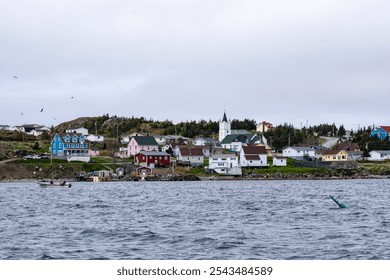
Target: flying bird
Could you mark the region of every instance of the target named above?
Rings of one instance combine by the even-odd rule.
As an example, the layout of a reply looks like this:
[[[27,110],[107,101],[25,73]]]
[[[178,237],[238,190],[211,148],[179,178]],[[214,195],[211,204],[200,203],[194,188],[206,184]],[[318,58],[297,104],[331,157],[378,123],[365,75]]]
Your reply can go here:
[[[72,99],[74,99],[73,95],[71,98]]]
[[[39,111],[42,112],[43,112],[43,108]]]
[[[13,75],[14,79],[17,79],[19,77],[14,75],[14,77]]]

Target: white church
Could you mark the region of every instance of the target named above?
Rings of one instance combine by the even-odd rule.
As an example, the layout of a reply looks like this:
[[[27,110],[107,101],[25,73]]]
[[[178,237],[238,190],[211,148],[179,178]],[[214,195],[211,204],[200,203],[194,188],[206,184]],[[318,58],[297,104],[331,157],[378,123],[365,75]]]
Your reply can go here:
[[[223,116],[222,121],[219,122],[219,141],[221,142],[229,135],[240,135],[251,134],[251,133],[244,129],[240,129],[232,130],[231,127],[231,122],[227,120],[226,113],[225,111]]]
[[[254,134],[244,129],[232,130],[231,127],[231,121],[227,119],[226,113],[225,111],[223,117],[219,124],[219,140],[222,146],[226,149],[236,152],[241,152],[242,145],[253,144],[263,144],[266,146],[268,145],[267,140],[262,134],[258,135],[259,134]]]

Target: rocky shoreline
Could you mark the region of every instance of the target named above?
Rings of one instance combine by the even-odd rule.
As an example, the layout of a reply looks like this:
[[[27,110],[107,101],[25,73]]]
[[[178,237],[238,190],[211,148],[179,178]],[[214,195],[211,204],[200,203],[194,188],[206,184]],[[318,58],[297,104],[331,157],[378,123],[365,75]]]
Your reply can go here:
[[[155,176],[143,178],[126,175],[122,178],[112,178],[118,181],[172,181],[193,181],[232,180],[324,180],[347,179],[385,179],[390,178],[390,170],[386,169],[373,171],[371,169],[360,167],[355,164],[354,166],[337,165],[332,168],[319,168],[309,172],[305,167],[301,167],[299,171],[288,173],[277,172],[268,174],[264,172],[259,173],[259,170],[246,170],[243,176],[239,177],[229,176],[224,176],[213,174],[202,174],[196,175],[192,174],[187,171],[179,172],[173,175],[166,173],[156,174]],[[77,181],[77,174],[85,172],[81,165],[72,164],[42,165],[26,165],[21,163],[11,162],[13,163],[0,164],[0,181],[17,181],[26,180],[33,181],[41,178],[66,179],[69,181]]]

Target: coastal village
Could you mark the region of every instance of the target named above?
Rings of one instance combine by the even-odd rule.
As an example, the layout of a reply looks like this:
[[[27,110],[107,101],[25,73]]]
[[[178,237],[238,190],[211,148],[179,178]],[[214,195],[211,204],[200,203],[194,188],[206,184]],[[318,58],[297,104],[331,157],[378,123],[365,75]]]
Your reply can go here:
[[[272,138],[266,137],[266,133],[275,129],[271,123],[263,121],[257,124],[256,131],[248,131],[244,129],[232,129],[232,124],[225,112],[219,122],[219,132],[217,137],[197,137],[191,138],[178,135],[162,135],[140,131],[120,136],[120,145],[111,157],[120,163],[107,170],[94,170],[84,174],[75,174],[78,180],[106,181],[115,179],[140,180],[163,180],[181,179],[196,180],[200,177],[209,179],[282,177],[287,178],[292,176],[283,175],[283,170],[288,168],[291,163],[302,168],[356,170],[357,161],[384,162],[390,159],[390,150],[372,150],[367,153],[359,145],[348,140],[348,134],[341,137],[323,137],[324,141],[321,145],[288,145],[281,150],[275,150],[272,145]],[[101,155],[101,151],[94,147],[105,145],[106,140],[104,135],[92,134],[84,127],[70,127],[61,132],[54,132],[49,128],[39,125],[25,125],[17,126],[12,129],[6,125],[0,125],[0,130],[5,131],[15,130],[30,137],[38,137],[45,133],[50,135],[50,146],[46,153],[39,154],[31,153],[15,155],[8,159],[3,157],[3,161],[11,161],[22,156],[24,160],[36,160],[43,159],[53,161],[92,163]],[[371,131],[371,136],[384,140],[388,140],[390,132],[390,126],[379,126]],[[190,170],[197,170],[197,176],[179,176],[184,169],[188,175]],[[271,170],[277,170],[272,176],[254,171],[259,170]],[[299,174],[299,177],[313,178],[313,176]],[[123,163],[131,163],[131,168],[124,167]],[[360,178],[363,174],[355,172]]]

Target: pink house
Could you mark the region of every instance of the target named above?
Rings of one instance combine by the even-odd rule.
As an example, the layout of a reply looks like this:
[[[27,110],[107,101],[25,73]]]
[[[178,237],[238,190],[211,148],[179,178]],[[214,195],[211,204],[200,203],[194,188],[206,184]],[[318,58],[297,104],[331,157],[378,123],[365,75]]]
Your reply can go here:
[[[142,151],[158,151],[158,144],[153,136],[133,136],[129,141],[127,153],[128,157],[133,156],[137,154]]]

